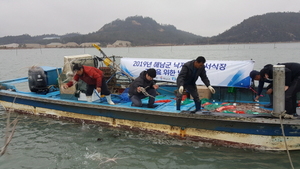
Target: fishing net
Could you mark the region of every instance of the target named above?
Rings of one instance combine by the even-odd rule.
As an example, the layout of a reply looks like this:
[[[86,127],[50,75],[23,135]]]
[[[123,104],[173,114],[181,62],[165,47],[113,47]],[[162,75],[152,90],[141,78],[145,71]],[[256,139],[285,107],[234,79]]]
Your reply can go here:
[[[248,110],[247,109],[246,114],[260,114],[262,113],[251,111],[252,110]]]
[[[180,104],[184,105],[189,104],[195,101],[192,100],[187,98],[188,99],[186,99]]]
[[[210,100],[206,98],[202,98],[204,99],[201,99],[201,104],[204,104],[210,101]]]
[[[224,110],[223,113],[235,114],[236,113],[232,111]]]
[[[204,109],[211,111],[216,109],[220,107],[222,107],[222,105],[214,104],[210,104],[203,107],[206,108]]]

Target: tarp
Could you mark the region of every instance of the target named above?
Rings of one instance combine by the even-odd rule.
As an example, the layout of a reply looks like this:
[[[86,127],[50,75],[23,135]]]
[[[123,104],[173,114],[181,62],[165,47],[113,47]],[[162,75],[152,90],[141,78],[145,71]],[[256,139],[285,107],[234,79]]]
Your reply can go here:
[[[248,88],[250,85],[250,80],[249,73],[253,70],[254,64],[254,60],[236,61],[212,60],[207,60],[205,64],[206,72],[212,86],[222,86],[237,87]],[[184,63],[191,60],[183,59],[166,59],[144,58],[121,58],[121,66],[120,64],[121,69],[133,77],[138,77],[141,71],[151,68],[156,69],[157,73],[155,80],[171,82],[175,82],[182,67]],[[195,84],[199,85],[204,85],[200,77]]]

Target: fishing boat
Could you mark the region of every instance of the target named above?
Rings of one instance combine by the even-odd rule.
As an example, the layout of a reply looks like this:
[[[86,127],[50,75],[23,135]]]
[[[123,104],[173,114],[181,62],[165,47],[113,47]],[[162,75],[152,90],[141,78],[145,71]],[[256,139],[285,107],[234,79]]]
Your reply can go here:
[[[176,110],[175,97],[177,90],[175,82],[181,67],[187,60],[159,59],[121,58],[118,65],[115,56],[107,57],[100,47],[96,46],[103,56],[92,56],[88,54],[72,56],[64,56],[64,67],[60,68],[43,66],[31,68],[28,73],[28,77],[0,81],[0,103],[7,110],[11,110],[15,112],[56,118],[88,123],[95,123],[102,125],[122,128],[130,130],[141,130],[145,132],[152,132],[171,135],[180,139],[185,139],[210,145],[261,150],[300,150],[300,126],[299,119],[281,119],[273,117],[270,113],[261,112],[257,110],[263,110],[263,104],[267,104],[265,99],[259,104],[253,101],[255,94],[249,87],[250,83],[249,73],[253,68],[254,61],[207,61],[206,65],[207,73],[216,92],[213,96],[206,87],[198,81],[199,86],[198,91],[202,99],[203,112],[190,113],[195,108],[193,100],[189,99],[189,93],[185,93],[180,111]],[[103,71],[109,88],[112,92],[112,99],[116,105],[109,105],[103,96],[95,92],[91,102],[87,102],[84,92],[84,83],[79,83],[68,89],[63,89],[62,85],[72,78],[72,63],[80,62],[85,65],[97,67]],[[147,108],[148,98],[142,99],[144,107],[132,107],[128,94],[128,88],[133,79],[138,76],[141,71],[151,67],[157,69],[156,81],[160,85],[154,108]],[[247,103],[256,110],[241,111],[233,110],[238,106]]]

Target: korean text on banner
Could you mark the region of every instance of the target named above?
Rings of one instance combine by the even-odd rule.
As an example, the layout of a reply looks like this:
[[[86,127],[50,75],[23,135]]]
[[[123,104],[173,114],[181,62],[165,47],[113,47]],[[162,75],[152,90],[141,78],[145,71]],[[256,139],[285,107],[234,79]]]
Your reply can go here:
[[[212,86],[220,86],[239,87],[248,88],[250,85],[250,80],[249,73],[253,70],[254,64],[254,60],[238,61],[233,61],[211,60],[206,60],[205,67],[207,74]],[[138,77],[141,71],[151,68],[155,68],[157,72],[157,76],[156,76],[155,80],[171,82],[176,82],[179,73],[183,65],[190,60],[184,59],[157,59],[151,58],[153,59],[143,58],[121,58],[121,69],[133,77]],[[196,82],[198,86],[203,84],[200,78]]]

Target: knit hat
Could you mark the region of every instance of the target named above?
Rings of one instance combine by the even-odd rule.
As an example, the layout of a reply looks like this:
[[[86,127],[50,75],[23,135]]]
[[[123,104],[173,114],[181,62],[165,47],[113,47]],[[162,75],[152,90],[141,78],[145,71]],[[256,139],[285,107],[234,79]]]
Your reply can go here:
[[[156,76],[156,70],[152,68],[148,69],[146,72],[150,77],[155,78]]]

